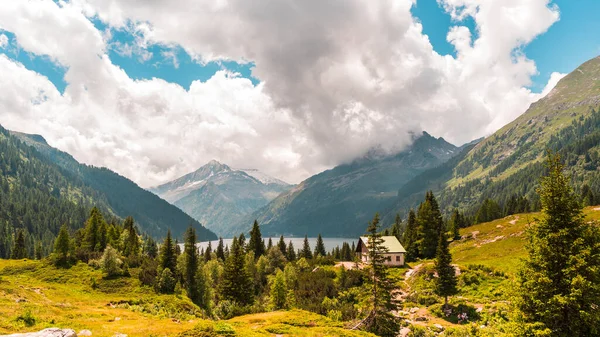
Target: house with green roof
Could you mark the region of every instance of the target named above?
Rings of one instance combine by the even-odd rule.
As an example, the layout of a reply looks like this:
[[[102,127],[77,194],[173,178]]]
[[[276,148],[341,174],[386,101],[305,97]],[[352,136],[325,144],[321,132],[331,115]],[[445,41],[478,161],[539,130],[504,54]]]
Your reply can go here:
[[[406,251],[399,241],[395,236],[382,236],[383,241],[383,245],[388,251],[383,255],[387,258],[384,263],[385,265],[394,266],[400,266],[404,265],[405,261],[405,257]],[[361,236],[356,247],[355,253],[360,259],[364,263],[369,263],[368,254],[368,236]]]

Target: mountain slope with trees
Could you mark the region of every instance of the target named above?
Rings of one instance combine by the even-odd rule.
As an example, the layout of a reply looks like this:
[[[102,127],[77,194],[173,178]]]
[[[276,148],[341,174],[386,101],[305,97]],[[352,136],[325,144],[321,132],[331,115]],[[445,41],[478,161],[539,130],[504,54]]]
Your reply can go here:
[[[34,256],[35,247],[41,247],[43,256],[47,255],[54,239],[59,232],[60,226],[66,223],[71,230],[81,229],[94,205],[112,222],[111,218],[118,219],[133,215],[142,232],[161,238],[170,227],[177,236],[182,234],[187,226],[192,223],[199,230],[199,237],[213,240],[216,236],[180,210],[149,192],[144,190],[129,180],[107,169],[80,164],[70,155],[49,146],[42,136],[12,132],[0,127],[0,186],[0,254],[7,255],[18,232],[23,231],[29,256]]]
[[[266,206],[245,219],[237,225],[236,229],[247,227],[254,219],[258,220],[264,233],[268,235],[288,235],[301,236],[306,234],[316,236],[319,232],[324,236],[350,236],[363,234],[365,225],[376,212],[389,208],[396,198],[398,189],[413,177],[426,170],[437,166],[449,160],[459,152],[459,148],[447,142],[442,138],[435,138],[425,132],[416,138],[410,147],[399,153],[392,155],[379,152],[375,150],[349,164],[341,165],[311,177],[275,199]]]
[[[428,190],[434,190],[446,215],[455,208],[463,209],[468,215],[475,217],[483,205],[497,204],[501,212],[495,217],[540,209],[539,198],[535,191],[545,170],[542,163],[547,149],[557,151],[565,161],[567,174],[570,178],[576,191],[581,194],[584,205],[600,204],[600,114],[600,56],[585,63],[561,80],[548,95],[532,105],[525,113],[492,135],[443,165],[423,173],[400,188],[395,204],[386,214],[385,219],[390,219],[398,212],[406,214]],[[512,212],[509,205],[521,204]],[[484,216],[484,221],[493,220]]]

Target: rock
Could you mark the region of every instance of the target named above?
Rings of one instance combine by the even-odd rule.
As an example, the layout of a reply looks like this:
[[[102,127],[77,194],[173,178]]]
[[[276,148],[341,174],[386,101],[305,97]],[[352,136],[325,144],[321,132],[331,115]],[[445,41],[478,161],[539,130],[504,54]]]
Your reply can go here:
[[[480,232],[478,231],[473,231],[472,233],[471,231],[472,238],[475,239]]]
[[[397,336],[402,337],[406,337],[410,334],[411,330],[409,328],[405,327],[403,327],[400,331],[399,335]]]
[[[418,312],[419,310],[419,308],[418,307],[414,307],[410,309],[410,313],[412,314]]]
[[[428,321],[428,318],[423,316],[421,316],[416,318],[415,317],[415,321],[422,322]]]
[[[432,326],[436,329],[437,329],[438,332],[444,331],[446,329],[440,324],[435,324]]]
[[[78,334],[78,336],[92,336],[92,332],[89,330],[81,330]]]
[[[483,311],[483,309],[484,308],[480,307],[476,309],[476,312],[479,313]]]
[[[20,303],[27,302],[27,300],[22,298],[19,298],[15,300],[16,303]]]
[[[115,316],[114,321],[119,321],[122,319],[120,317],[116,317]]]
[[[38,332],[26,333],[13,334],[9,335],[5,335],[4,337],[78,337],[74,330],[70,329],[49,328]]]

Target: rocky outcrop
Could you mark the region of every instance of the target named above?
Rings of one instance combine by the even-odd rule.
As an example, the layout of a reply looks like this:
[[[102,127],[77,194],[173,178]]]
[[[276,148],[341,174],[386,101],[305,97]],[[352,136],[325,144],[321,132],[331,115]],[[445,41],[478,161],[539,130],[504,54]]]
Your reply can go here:
[[[70,329],[49,328],[38,332],[22,333],[6,335],[2,335],[1,337],[78,337],[74,330]]]

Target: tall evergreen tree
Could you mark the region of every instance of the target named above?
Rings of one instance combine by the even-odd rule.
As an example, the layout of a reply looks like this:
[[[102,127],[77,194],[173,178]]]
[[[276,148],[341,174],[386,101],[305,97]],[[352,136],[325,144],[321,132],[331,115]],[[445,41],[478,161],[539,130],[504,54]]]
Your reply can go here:
[[[281,235],[277,245],[280,250],[284,256],[287,254],[287,248],[284,239],[283,235]]]
[[[394,284],[388,276],[388,272],[387,268],[384,264],[388,250],[384,245],[384,241],[379,232],[379,215],[377,212],[372,221],[370,221],[367,229],[368,237],[367,243],[368,251],[368,264],[365,269],[366,275],[365,279],[369,290],[369,297],[370,311],[363,324],[367,330],[379,336],[396,336],[399,329],[399,323],[395,316],[390,313],[397,309],[398,305],[393,298]]]
[[[166,237],[160,249],[160,257],[159,261],[160,265],[160,270],[168,268],[171,272],[176,270],[177,261],[177,257],[175,251],[175,247],[172,240],[171,233],[170,229],[169,229]]]
[[[417,234],[418,227],[415,213],[413,209],[410,209],[407,221],[407,225],[405,230],[403,234],[402,242],[406,251],[406,261],[414,261],[419,255],[417,239],[418,239],[418,232]]]
[[[181,247],[179,244],[178,239],[175,239],[174,249],[176,258],[182,254]]]
[[[267,251],[271,249],[273,247],[273,243],[271,238],[270,236],[268,242],[267,247]]]
[[[195,229],[190,225],[186,231],[185,235],[184,246],[185,263],[184,284],[187,295],[195,304],[200,305],[204,296],[204,289],[199,287],[197,283],[198,279],[196,274],[199,266],[199,261],[198,250],[196,246],[197,238]]]
[[[54,253],[56,257],[55,263],[58,265],[66,265],[68,262],[71,249],[70,244],[70,237],[67,228],[66,224],[63,224],[60,229],[59,233],[54,243]]]
[[[225,261],[224,245],[222,237],[219,237],[219,242],[216,251],[217,258],[223,260],[221,261]]]
[[[261,256],[265,254],[265,248],[263,239],[260,230],[257,220],[255,220],[253,224],[252,230],[250,232],[250,238],[248,244],[248,251],[254,252],[255,259],[257,259]]]
[[[245,261],[245,253],[239,239],[234,237],[230,253],[225,263],[220,289],[221,297],[228,300],[238,303],[242,305],[247,305],[253,303],[253,282],[251,277],[247,271]]]
[[[449,251],[448,241],[445,232],[442,231],[439,236],[437,251],[436,250],[435,269],[438,275],[438,276],[435,280],[435,291],[437,295],[444,297],[445,301],[444,304],[444,308],[447,308],[448,302],[448,297],[457,293],[457,281],[455,269],[452,265],[452,257]]]
[[[463,227],[464,227],[464,216],[455,208],[452,213],[450,221],[450,230],[453,239],[459,239],[460,237],[459,229]]]
[[[101,247],[100,232],[100,228],[104,220],[98,208],[95,207],[94,206],[90,212],[90,216],[87,221],[84,231],[84,240],[82,244],[82,248],[89,252],[99,252]]]
[[[326,256],[326,251],[325,247],[321,234],[319,233],[318,235],[316,244],[315,249],[315,256],[319,255],[322,256]]]
[[[139,257],[140,251],[140,242],[137,231],[135,227],[134,219],[130,216],[125,219],[124,224],[124,229],[127,234],[126,239],[124,243],[123,256],[130,258],[134,258]]]
[[[395,236],[400,242],[402,240],[401,231],[401,223],[402,223],[400,215],[397,213],[395,217],[395,220],[391,230],[391,235]]]
[[[12,249],[11,259],[23,259],[27,257],[25,242],[24,231],[20,229],[17,233],[16,239],[15,239],[13,248]]]
[[[290,240],[287,246],[286,259],[291,262],[295,261],[296,259],[297,258],[295,249],[291,240]]]
[[[156,241],[151,237],[149,236],[148,235],[144,241],[143,250],[144,255],[152,259],[155,259],[158,255],[158,247]]]
[[[529,240],[527,246],[528,257],[518,275],[519,300],[517,306],[523,314],[524,324],[545,327],[548,335],[561,337],[565,336],[600,336],[600,312],[597,307],[600,300],[600,232],[596,226],[586,223],[577,197],[569,185],[569,178],[563,174],[563,166],[558,155],[549,153],[546,163],[548,173],[542,180],[538,191],[542,207],[542,216],[530,226],[527,233]]]
[[[443,229],[443,221],[439,207],[432,191],[428,191],[425,200],[419,207],[417,213],[417,235],[418,252],[421,258],[433,258],[436,252],[439,234]]]
[[[212,256],[212,245],[210,241],[209,241],[208,245],[205,251],[204,252],[204,261],[207,262],[211,260]]]
[[[306,234],[305,236],[302,249],[300,252],[299,256],[307,259],[312,259],[313,256],[311,250],[310,245]]]

